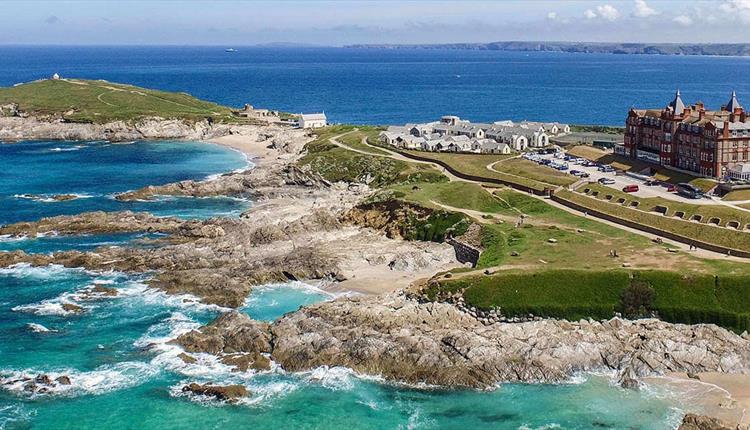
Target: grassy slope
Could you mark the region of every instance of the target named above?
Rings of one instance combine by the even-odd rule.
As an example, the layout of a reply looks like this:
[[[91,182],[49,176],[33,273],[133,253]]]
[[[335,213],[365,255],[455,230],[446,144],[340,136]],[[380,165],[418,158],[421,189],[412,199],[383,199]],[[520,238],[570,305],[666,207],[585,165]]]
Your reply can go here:
[[[653,309],[666,321],[688,323],[711,322],[739,331],[750,328],[750,278],[733,276],[691,275],[686,276],[680,273],[659,271],[641,271],[635,272],[620,270],[605,271],[551,270],[542,272],[510,272],[487,276],[442,281],[440,287],[448,291],[464,290],[464,298],[469,305],[484,309],[500,307],[506,316],[519,316],[529,314],[570,319],[587,318],[608,318],[620,309],[620,296],[629,284],[632,277],[646,281],[654,290]],[[427,293],[435,296],[434,288]]]
[[[360,145],[361,135],[354,131],[355,126],[344,125],[328,127],[316,131],[317,137],[314,141],[307,144],[306,148],[308,153],[298,161],[301,166],[307,166],[317,172],[330,181],[363,182],[369,178],[369,184],[374,187],[381,187],[393,184],[423,182],[444,181],[448,179],[435,170],[427,166],[404,162],[375,154],[371,155],[365,155],[339,147],[329,142],[329,138],[350,132],[355,136],[345,135],[338,139],[345,144],[355,142]]]
[[[501,187],[488,191],[477,184],[461,182],[447,182],[439,172],[429,169],[432,181],[423,181],[412,176],[408,181],[403,174],[389,175],[389,181],[382,181],[381,194],[425,206],[438,206],[433,203],[516,219],[520,212],[529,216],[521,228],[515,228],[514,223],[485,218],[481,233],[485,249],[478,264],[479,268],[502,266],[506,268],[516,267],[524,272],[506,272],[502,275],[469,277],[442,283],[441,288],[453,290],[466,288],[467,302],[482,307],[500,306],[514,314],[534,313],[574,319],[584,317],[609,317],[618,309],[621,291],[628,284],[629,273],[620,268],[623,261],[631,262],[634,268],[643,269],[657,292],[655,303],[657,309],[667,320],[688,322],[711,321],[733,328],[744,327],[750,291],[750,266],[733,262],[701,260],[683,253],[674,254],[666,251],[670,244],[656,245],[648,239],[596,221],[568,213],[531,196]],[[336,154],[340,161],[383,158],[354,153],[326,144],[328,138],[352,128],[338,127],[322,131],[320,137],[309,148],[313,153]],[[485,173],[485,165],[504,157],[488,156],[479,158],[460,157],[457,164],[468,170]],[[339,139],[351,147],[368,150],[366,146],[360,147],[362,135],[357,132]],[[714,288],[712,273],[722,273],[720,288]],[[405,162],[399,173],[420,168]],[[515,281],[498,283],[498,277],[506,275]],[[607,252],[615,248],[621,258],[611,258]],[[656,269],[672,269],[674,272],[651,272]],[[683,280],[683,274],[691,274],[688,281]],[[455,154],[436,154],[441,157]],[[533,266],[537,271],[527,272]]]
[[[549,168],[541,176],[539,170],[527,170],[520,168],[518,162],[527,160],[508,160],[513,155],[437,153],[419,151],[403,151],[403,152],[434,160],[439,160],[447,164],[460,173],[487,178],[497,179],[530,187],[541,191],[548,187],[563,184],[569,184],[575,182],[574,178]],[[487,165],[501,161],[496,167],[496,171],[488,170]],[[502,165],[509,162],[507,171]],[[549,178],[554,177],[554,184]]]
[[[750,222],[750,213],[718,205],[693,205],[656,198],[647,198],[639,199],[629,194],[595,184],[591,184],[579,188],[584,192],[588,189],[589,196],[580,193],[563,190],[556,194],[561,197],[575,202],[593,210],[597,210],[612,215],[679,234],[685,237],[703,241],[741,250],[750,248],[750,233],[737,231],[733,229],[723,228],[708,224],[709,219],[716,217],[720,219],[719,225],[724,226],[730,221],[738,221],[742,227]],[[668,207],[667,217],[650,210],[659,204]],[[687,221],[695,214],[703,216],[702,222]],[[673,216],[678,211],[684,211],[685,215],[682,220]],[[630,208],[629,204],[634,201],[640,202],[637,209]],[[620,199],[625,199],[625,205],[615,203]],[[608,194],[614,196],[610,202],[605,199]],[[593,197],[594,192],[598,192],[597,196]]]
[[[0,103],[18,103],[22,111],[38,115],[61,115],[68,121],[102,123],[115,120],[132,120],[144,117],[155,116],[171,119],[201,119],[209,117],[217,121],[235,121],[239,119],[232,116],[230,108],[206,101],[200,100],[185,93],[176,93],[151,90],[128,85],[111,83],[105,81],[71,80],[42,80],[6,88],[0,88]]]

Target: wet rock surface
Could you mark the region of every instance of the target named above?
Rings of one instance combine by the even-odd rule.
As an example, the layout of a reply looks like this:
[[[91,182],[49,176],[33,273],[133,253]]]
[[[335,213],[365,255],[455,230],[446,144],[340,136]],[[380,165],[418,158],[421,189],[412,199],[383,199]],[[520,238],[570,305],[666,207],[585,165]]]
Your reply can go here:
[[[229,385],[225,386],[207,385],[209,384],[203,385],[195,383],[190,383],[182,388],[182,392],[188,392],[203,396],[212,397],[220,401],[235,402],[241,398],[251,395],[243,385]]]
[[[731,427],[728,425],[715,418],[693,414],[686,414],[677,430],[739,430],[739,427]]]
[[[219,354],[226,352],[227,338],[244,352],[266,352],[287,371],[306,371],[321,366],[345,366],[364,374],[381,376],[389,380],[455,387],[488,388],[499,382],[560,382],[581,371],[617,371],[628,381],[640,377],[678,371],[705,372],[750,373],[750,340],[713,325],[679,325],[651,319],[634,321],[622,320],[568,322],[561,320],[547,320],[512,324],[500,323],[487,326],[451,305],[438,303],[418,303],[398,293],[382,296],[351,297],[309,306],[285,316],[269,326],[263,323],[252,324],[249,317],[223,316],[191,336],[181,337],[177,342],[187,349]]]
[[[157,217],[149,213],[125,211],[119,212],[109,212],[97,211],[71,215],[66,215],[44,218],[38,221],[28,222],[22,222],[0,226],[0,235],[6,235],[18,237],[23,236],[33,236],[53,232],[64,235],[83,234],[97,234],[131,232],[151,232],[172,233],[183,227],[187,223],[175,217]]]
[[[190,353],[206,353],[219,356],[224,364],[236,367],[239,371],[245,371],[249,369],[266,370],[270,369],[270,361],[264,354],[271,353],[271,334],[267,323],[255,321],[246,315],[238,312],[232,312],[224,314],[202,328],[181,335],[173,341]]]

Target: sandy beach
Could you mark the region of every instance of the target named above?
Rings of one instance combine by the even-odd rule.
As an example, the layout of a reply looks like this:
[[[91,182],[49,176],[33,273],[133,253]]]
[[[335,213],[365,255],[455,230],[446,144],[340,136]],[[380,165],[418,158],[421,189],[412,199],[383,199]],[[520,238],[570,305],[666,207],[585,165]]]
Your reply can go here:
[[[674,393],[679,393],[684,403],[685,411],[717,418],[733,428],[738,426],[743,430],[750,429],[750,374],[730,374],[715,372],[703,372],[689,377],[687,373],[675,372],[663,376],[643,378],[645,383],[656,387],[666,389]]]
[[[322,288],[334,294],[348,293],[369,294],[379,294],[407,288],[415,281],[431,277],[435,272],[461,266],[452,256],[454,252],[450,246],[443,244],[428,244],[389,239],[377,232],[365,229],[358,234],[349,233],[339,238],[332,238],[330,244],[336,244],[339,252],[345,250],[348,257],[341,260],[341,270],[347,279],[328,284]],[[281,149],[269,147],[266,139],[258,139],[257,133],[228,135],[211,139],[208,142],[239,150],[255,163],[272,169],[279,165],[292,162],[301,155],[303,146],[314,137],[295,140],[293,144]],[[260,214],[288,219],[298,218],[317,208],[330,208],[333,202],[328,199],[296,198],[292,200],[286,199],[275,199],[275,203],[267,207],[265,203],[257,205],[254,209]],[[357,192],[337,189],[337,203],[352,207],[368,192],[364,189]],[[407,270],[393,270],[388,266],[395,258],[409,266]],[[417,260],[429,261],[425,267],[419,268],[420,264],[410,264]]]

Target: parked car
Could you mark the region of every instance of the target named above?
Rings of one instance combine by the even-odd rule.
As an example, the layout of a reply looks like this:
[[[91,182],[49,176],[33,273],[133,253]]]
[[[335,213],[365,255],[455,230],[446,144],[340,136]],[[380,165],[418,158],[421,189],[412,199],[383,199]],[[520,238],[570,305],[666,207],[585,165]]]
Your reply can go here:
[[[610,185],[615,183],[615,180],[611,178],[609,178],[603,177],[605,178],[601,178],[597,181],[601,184],[606,185]]]
[[[571,170],[569,173],[575,176],[582,178],[586,178],[590,176],[588,173],[578,170]]]
[[[661,182],[657,180],[649,179],[644,182],[645,185],[650,186],[656,186],[661,185]]]
[[[597,165],[597,163],[593,161],[586,161],[583,165],[586,167],[596,167]]]
[[[677,187],[673,184],[672,184],[667,183],[663,185],[665,186],[667,192],[677,192]]]
[[[631,193],[639,191],[639,186],[634,184],[630,184],[632,185],[627,185],[624,187],[623,187],[622,191],[627,193]]]
[[[598,168],[599,171],[607,173],[612,172],[614,172],[614,168],[612,166],[608,165],[599,165]]]
[[[683,196],[694,199],[698,199],[703,197],[704,193],[701,189],[694,186],[688,183],[681,183],[676,185],[676,189],[677,193]]]

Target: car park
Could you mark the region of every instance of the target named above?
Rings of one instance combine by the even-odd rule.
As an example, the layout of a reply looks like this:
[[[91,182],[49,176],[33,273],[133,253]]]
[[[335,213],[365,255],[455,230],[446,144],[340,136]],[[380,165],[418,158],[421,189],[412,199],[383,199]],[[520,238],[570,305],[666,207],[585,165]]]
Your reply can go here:
[[[634,184],[629,184],[631,185],[626,185],[626,186],[622,188],[622,191],[627,193],[631,193],[639,191],[639,186]]]
[[[599,183],[603,185],[610,185],[615,183],[615,180],[611,178],[609,178],[603,177],[598,180]]]

